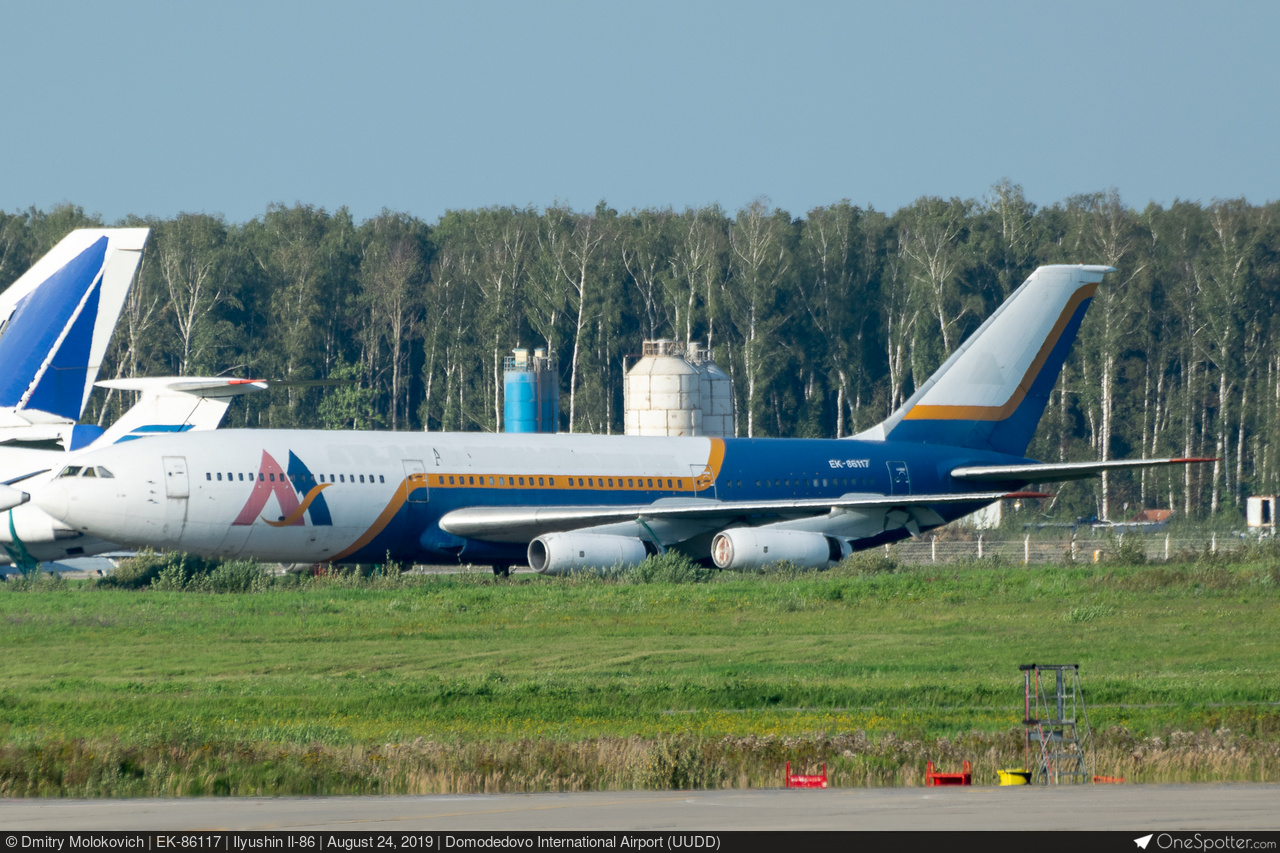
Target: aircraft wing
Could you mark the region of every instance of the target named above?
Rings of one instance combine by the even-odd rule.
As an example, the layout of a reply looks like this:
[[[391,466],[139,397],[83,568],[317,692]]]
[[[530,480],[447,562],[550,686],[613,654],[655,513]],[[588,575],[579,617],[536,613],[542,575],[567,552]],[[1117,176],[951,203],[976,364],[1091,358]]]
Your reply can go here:
[[[963,503],[987,504],[1005,498],[1047,497],[1041,493],[991,491],[964,494],[870,495],[849,495],[838,498],[755,501],[722,501],[705,499],[667,498],[652,503],[614,506],[468,507],[447,512],[438,523],[443,530],[458,537],[496,541],[521,542],[542,534],[635,520],[717,520],[726,524],[743,517],[803,518],[841,510],[886,510],[905,507]]]
[[[1104,471],[1217,461],[1213,458],[1163,458],[1161,459],[1109,460],[1093,462],[1065,463],[1032,463],[1026,464],[965,466],[953,469],[950,473],[953,478],[973,482],[1003,482],[1020,481],[1037,483],[1076,480],[1100,476]]]

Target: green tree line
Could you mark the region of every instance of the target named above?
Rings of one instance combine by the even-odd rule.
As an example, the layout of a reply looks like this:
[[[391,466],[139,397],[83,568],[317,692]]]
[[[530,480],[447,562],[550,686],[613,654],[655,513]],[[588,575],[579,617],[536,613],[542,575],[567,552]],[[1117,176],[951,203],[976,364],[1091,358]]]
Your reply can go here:
[[[1119,518],[1136,506],[1169,506],[1190,517],[1239,512],[1246,494],[1280,492],[1280,460],[1268,441],[1280,425],[1280,357],[1274,308],[1280,295],[1280,204],[1253,205],[1242,199],[1126,207],[1115,190],[1075,196],[1046,208],[1033,205],[1017,185],[1002,180],[981,199],[925,197],[891,214],[841,201],[797,217],[760,199],[732,213],[719,207],[618,211],[601,202],[591,211],[502,207],[448,212],[434,223],[391,210],[357,223],[346,209],[275,205],[245,224],[206,214],[124,219],[116,225],[148,225],[153,232],[102,376],[229,374],[279,380],[350,379],[350,384],[329,388],[289,386],[243,400],[228,416],[230,426],[482,430],[502,428],[502,359],[514,347],[548,346],[559,355],[563,431],[621,433],[623,374],[647,337],[702,341],[735,381],[737,433],[744,436],[846,437],[886,417],[1038,264],[1103,263],[1119,269],[1100,288],[1029,453],[1047,461],[1169,454],[1214,456],[1219,462],[1060,487],[1054,511]],[[104,224],[74,205],[0,214],[0,290],[74,227]],[[107,423],[133,401],[98,391],[87,418]]]

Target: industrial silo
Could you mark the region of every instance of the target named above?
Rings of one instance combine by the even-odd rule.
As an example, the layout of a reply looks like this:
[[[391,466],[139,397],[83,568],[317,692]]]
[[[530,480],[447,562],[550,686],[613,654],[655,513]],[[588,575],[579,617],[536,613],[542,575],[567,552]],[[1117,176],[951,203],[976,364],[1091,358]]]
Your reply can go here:
[[[554,355],[542,348],[537,348],[534,354],[534,371],[537,377],[539,412],[539,432],[554,433],[558,431],[559,417],[559,384],[558,363]]]
[[[691,344],[685,357],[699,373],[701,420],[701,435],[713,437],[734,436],[734,408],[732,379],[712,360],[708,349]]]
[[[559,403],[558,372],[554,354],[548,355],[545,349],[537,349],[531,359],[527,349],[517,348],[504,361],[504,431],[510,433],[555,433],[558,427]]]
[[[693,436],[701,434],[700,377],[699,371],[683,358],[682,342],[665,340],[644,341],[642,356],[627,373],[624,386],[625,406],[625,434],[645,436]]]
[[[538,431],[539,404],[536,372],[532,370],[527,349],[515,349],[512,356],[508,357],[504,366],[504,431],[510,433],[533,433]]]

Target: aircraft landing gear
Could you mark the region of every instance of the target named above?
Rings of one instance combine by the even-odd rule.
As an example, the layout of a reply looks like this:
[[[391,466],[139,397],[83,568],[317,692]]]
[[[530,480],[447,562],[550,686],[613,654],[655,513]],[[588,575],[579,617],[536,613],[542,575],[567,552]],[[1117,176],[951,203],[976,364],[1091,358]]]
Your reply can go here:
[[[492,567],[493,573],[495,577],[509,577],[510,573],[510,564],[494,564]]]

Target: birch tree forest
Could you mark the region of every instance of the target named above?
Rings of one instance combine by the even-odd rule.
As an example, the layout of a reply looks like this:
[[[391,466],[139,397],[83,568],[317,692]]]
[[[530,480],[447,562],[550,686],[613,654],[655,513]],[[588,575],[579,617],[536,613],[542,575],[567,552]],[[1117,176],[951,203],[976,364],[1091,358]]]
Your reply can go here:
[[[334,387],[289,386],[236,402],[227,426],[491,431],[502,428],[502,359],[515,347],[549,347],[559,355],[563,432],[621,433],[623,373],[648,337],[693,340],[708,346],[735,381],[737,434],[745,436],[838,437],[872,426],[898,405],[1038,264],[1099,263],[1117,267],[1098,292],[1029,453],[1043,461],[1175,455],[1216,456],[1216,464],[1112,476],[1107,482],[1062,485],[1054,513],[1120,518],[1140,507],[1169,507],[1190,518],[1239,516],[1247,494],[1280,492],[1280,458],[1269,437],[1280,434],[1280,204],[1254,205],[1240,199],[1128,208],[1115,191],[1079,195],[1042,209],[1028,202],[1019,186],[1003,180],[980,199],[923,198],[891,214],[840,202],[795,215],[762,199],[734,212],[717,207],[636,210],[503,207],[449,212],[433,223],[392,211],[359,223],[344,209],[274,205],[246,224],[200,213],[110,223],[151,226],[151,238],[101,376],[229,375],[280,380],[349,379]],[[74,227],[105,224],[71,206],[0,214],[0,290]],[[133,401],[98,391],[85,418],[106,424]]]

